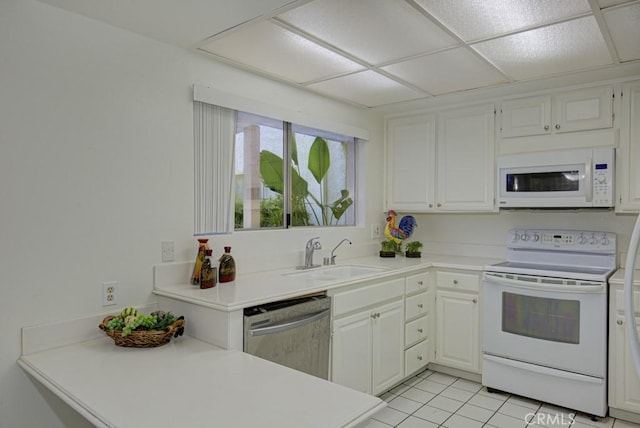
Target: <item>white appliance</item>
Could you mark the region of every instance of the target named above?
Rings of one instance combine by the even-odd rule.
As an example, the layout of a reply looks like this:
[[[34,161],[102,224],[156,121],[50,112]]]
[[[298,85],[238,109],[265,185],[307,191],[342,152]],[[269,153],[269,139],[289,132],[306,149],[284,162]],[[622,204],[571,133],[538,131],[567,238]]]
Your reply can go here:
[[[517,229],[509,231],[506,262],[487,266],[483,275],[483,370],[482,383],[489,388],[508,392],[588,413],[594,416],[605,416],[607,412],[607,280],[616,268],[616,234],[607,232],[535,229]]]
[[[503,155],[498,158],[498,177],[499,207],[504,208],[551,208],[614,207],[614,173],[615,150],[611,148],[594,148]]]

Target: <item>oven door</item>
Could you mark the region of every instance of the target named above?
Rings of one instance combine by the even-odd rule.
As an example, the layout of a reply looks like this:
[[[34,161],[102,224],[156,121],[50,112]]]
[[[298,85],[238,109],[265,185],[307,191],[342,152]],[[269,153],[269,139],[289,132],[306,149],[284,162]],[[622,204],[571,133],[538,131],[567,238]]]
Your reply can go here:
[[[523,275],[509,275],[486,272],[483,277],[483,353],[491,355],[581,374],[604,378],[606,369],[607,284],[595,282],[591,285],[548,284],[554,280],[546,277],[542,282],[538,277]]]

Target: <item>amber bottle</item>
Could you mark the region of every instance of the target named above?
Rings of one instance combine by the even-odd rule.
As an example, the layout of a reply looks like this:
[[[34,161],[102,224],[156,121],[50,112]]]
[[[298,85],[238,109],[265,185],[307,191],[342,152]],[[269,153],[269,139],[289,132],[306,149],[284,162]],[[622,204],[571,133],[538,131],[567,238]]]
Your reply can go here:
[[[231,282],[235,280],[236,273],[236,269],[235,262],[233,258],[230,253],[232,247],[224,247],[225,252],[219,260],[219,282],[222,283]]]

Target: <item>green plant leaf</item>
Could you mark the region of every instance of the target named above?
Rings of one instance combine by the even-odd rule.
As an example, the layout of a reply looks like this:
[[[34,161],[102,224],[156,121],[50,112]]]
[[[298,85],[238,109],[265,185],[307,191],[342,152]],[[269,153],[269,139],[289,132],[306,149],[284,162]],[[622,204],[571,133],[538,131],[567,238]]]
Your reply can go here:
[[[308,163],[308,167],[317,182],[320,183],[324,178],[330,166],[330,152],[326,140],[320,137],[316,137],[310,149]]]
[[[264,184],[273,191],[280,194],[284,194],[283,159],[272,152],[266,150],[260,151],[260,173]]]
[[[335,201],[329,206],[336,220],[336,221],[340,219],[345,212],[353,203],[353,199],[349,197],[349,192],[345,189],[341,189],[341,197]]]
[[[298,160],[298,155],[296,138],[294,133],[291,133],[291,144],[290,148],[291,152],[291,156],[293,164],[297,166],[299,165]]]

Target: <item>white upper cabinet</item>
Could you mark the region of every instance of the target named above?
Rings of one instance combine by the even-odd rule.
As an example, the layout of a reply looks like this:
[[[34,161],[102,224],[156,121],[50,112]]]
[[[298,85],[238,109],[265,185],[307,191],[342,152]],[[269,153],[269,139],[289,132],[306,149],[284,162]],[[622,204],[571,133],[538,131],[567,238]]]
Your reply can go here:
[[[474,212],[494,211],[495,143],[495,110],[494,103],[480,106],[448,110],[434,114],[413,115],[388,119],[386,123],[386,145],[387,149],[386,172],[386,208],[409,212]]]
[[[553,95],[545,95],[509,100],[502,103],[501,137],[505,138],[591,130],[609,128],[613,127],[613,90],[611,86],[598,87],[564,92]]]
[[[620,134],[620,147],[617,158],[617,189],[618,199],[616,203],[616,210],[622,212],[640,212],[640,80],[623,86],[622,99],[623,104]]]
[[[490,104],[477,107],[451,110],[438,114],[437,143],[437,186],[436,209],[446,211],[492,211],[496,209],[494,198],[495,178],[495,105]]]
[[[386,128],[387,154],[386,158],[387,176],[387,206],[402,211],[423,211],[433,208],[435,199],[434,190],[435,150],[435,115],[414,115],[387,120]]]

